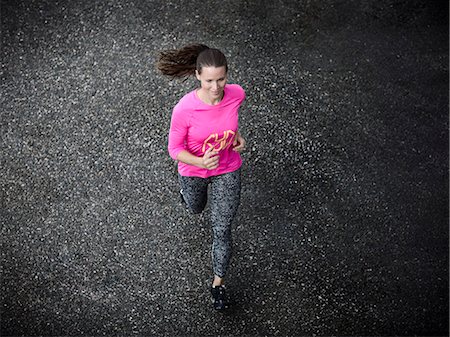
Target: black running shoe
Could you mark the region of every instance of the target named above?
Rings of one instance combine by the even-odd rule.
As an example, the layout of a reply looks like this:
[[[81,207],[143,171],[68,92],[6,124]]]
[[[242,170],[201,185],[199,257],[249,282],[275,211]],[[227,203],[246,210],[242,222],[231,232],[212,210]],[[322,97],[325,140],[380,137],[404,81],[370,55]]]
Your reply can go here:
[[[228,298],[226,294],[225,286],[221,285],[220,286],[216,286],[211,288],[212,297],[212,301],[214,306],[214,309],[218,310],[222,310],[227,309],[230,305],[229,299]]]

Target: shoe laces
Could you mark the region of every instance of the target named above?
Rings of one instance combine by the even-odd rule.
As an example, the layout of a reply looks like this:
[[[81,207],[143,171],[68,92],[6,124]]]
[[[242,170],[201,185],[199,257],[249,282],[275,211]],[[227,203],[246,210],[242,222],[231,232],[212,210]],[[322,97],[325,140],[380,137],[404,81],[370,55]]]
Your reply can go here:
[[[213,287],[215,291],[216,296],[215,296],[217,300],[224,300],[225,298],[225,286],[221,285],[219,286],[217,286]]]

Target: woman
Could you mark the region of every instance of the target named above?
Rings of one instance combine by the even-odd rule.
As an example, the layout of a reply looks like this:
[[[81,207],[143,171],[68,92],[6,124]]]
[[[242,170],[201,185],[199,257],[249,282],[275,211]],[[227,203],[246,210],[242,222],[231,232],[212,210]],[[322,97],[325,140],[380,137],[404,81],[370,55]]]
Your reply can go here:
[[[173,110],[168,140],[168,150],[171,157],[178,162],[178,171],[181,199],[188,209],[197,214],[202,212],[207,202],[208,185],[210,185],[210,193],[209,197],[213,235],[212,258],[214,275],[211,292],[215,310],[226,309],[230,305],[225,291],[224,278],[229,264],[231,253],[231,225],[237,211],[240,199],[240,168],[242,164],[240,154],[245,148],[245,141],[238,131],[238,111],[245,97],[245,91],[237,84],[227,84],[227,60],[221,51],[199,44],[192,44],[177,50],[169,50],[161,52],[157,66],[162,73],[173,78],[180,78],[195,75],[201,86],[182,97]]]

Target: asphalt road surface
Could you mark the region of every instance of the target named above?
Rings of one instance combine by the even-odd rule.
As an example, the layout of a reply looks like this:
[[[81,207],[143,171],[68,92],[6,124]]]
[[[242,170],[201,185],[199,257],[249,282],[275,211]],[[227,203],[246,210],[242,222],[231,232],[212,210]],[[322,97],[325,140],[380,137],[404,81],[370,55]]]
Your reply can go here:
[[[227,336],[372,335],[448,335],[449,293],[448,224],[448,1],[349,1],[165,0],[99,1],[1,0],[1,219],[1,335],[116,336],[148,335]],[[234,252],[226,284],[236,303],[228,313],[215,313],[208,297],[211,280],[209,210],[200,216],[188,215],[180,204],[174,165],[166,149],[171,110],[181,96],[197,86],[196,80],[172,81],[159,75],[154,65],[159,50],[179,47],[195,41],[223,50],[230,61],[229,82],[241,84],[248,96],[240,112],[240,129],[249,146],[244,156],[242,202],[233,228]]]

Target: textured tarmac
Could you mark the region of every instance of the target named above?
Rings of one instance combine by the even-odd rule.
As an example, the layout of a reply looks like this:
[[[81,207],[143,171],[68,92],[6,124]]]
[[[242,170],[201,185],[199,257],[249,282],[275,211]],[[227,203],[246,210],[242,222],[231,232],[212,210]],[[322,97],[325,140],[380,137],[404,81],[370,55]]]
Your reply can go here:
[[[448,335],[449,293],[448,224],[448,1],[293,1],[219,0],[147,1],[11,1],[1,1],[2,66],[1,71],[1,336],[35,335],[144,336],[227,336],[374,335],[379,336]],[[242,84],[248,95],[240,114],[240,128],[249,145],[244,157],[242,203],[233,229],[234,253],[226,284],[236,301],[234,308],[225,314],[214,313],[209,300],[211,235],[207,211],[200,216],[188,215],[179,203],[174,165],[166,149],[171,110],[181,96],[198,84],[193,80],[171,81],[158,74],[154,66],[157,51],[198,41],[222,49],[230,61],[230,82]]]

